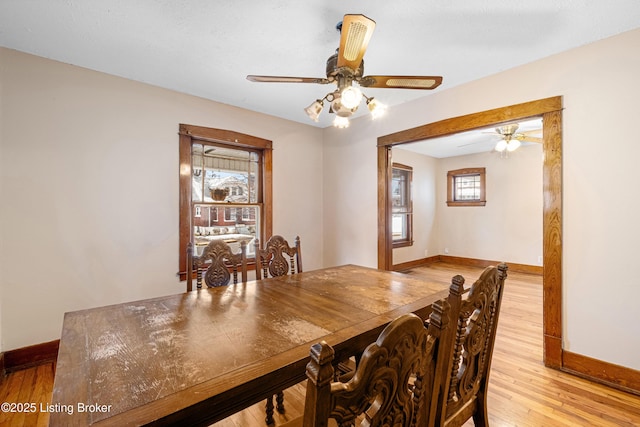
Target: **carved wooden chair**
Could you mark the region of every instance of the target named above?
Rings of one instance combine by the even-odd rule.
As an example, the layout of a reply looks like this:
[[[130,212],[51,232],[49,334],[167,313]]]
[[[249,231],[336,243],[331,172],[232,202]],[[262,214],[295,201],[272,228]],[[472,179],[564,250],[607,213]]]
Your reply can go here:
[[[191,289],[192,269],[196,270],[196,279],[197,289],[202,289],[202,278],[208,287],[228,286],[233,276],[233,284],[238,283],[238,274],[240,271],[242,282],[247,282],[246,242],[242,241],[240,246],[241,250],[239,254],[234,254],[228,244],[221,240],[214,240],[207,245],[200,256],[194,256],[190,244],[188,248],[187,261],[187,288]]]
[[[383,331],[375,342],[366,348],[352,378],[346,382],[333,381],[334,375],[332,363],[334,352],[331,346],[324,342],[312,345],[311,359],[307,366],[308,379],[304,413],[303,417],[284,425],[288,427],[300,426],[309,427],[327,426],[330,418],[339,426],[404,426],[408,427],[433,426],[438,397],[433,393],[439,389],[438,363],[446,363],[449,354],[441,355],[440,339],[450,329],[448,325],[449,306],[445,299],[434,304],[428,327],[415,314],[405,314],[392,321]]]
[[[302,272],[300,237],[296,236],[293,248],[281,235],[273,235],[266,243],[264,249],[260,249],[260,241],[256,238],[254,243],[255,247],[255,258],[256,280],[260,280],[263,278],[283,276],[289,274],[293,274]],[[273,424],[274,405],[273,398],[267,399],[266,410],[266,417],[265,421],[269,425]],[[275,408],[280,413],[285,413],[284,400],[284,395],[282,391],[276,394],[276,399]]]
[[[438,413],[438,426],[462,426],[469,418],[473,418],[475,427],[488,426],[487,399],[487,389],[504,285],[508,268],[506,264],[502,263],[496,267],[487,267],[470,289],[464,290],[464,278],[459,275],[453,277],[448,300],[453,314],[457,313],[457,320],[452,317],[455,329],[455,335],[449,338],[449,343],[442,343],[448,347],[450,356],[448,362],[444,365],[442,389],[439,394]]]
[[[274,277],[303,272],[302,268],[300,238],[296,236],[293,248],[289,244],[282,236],[274,235],[266,243],[264,249],[261,249],[259,239],[255,239],[256,269],[256,280],[269,277]]]

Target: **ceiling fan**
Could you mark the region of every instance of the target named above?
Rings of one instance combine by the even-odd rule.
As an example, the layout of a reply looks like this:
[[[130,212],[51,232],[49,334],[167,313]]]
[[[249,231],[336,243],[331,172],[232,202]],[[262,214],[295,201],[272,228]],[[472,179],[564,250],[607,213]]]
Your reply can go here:
[[[310,118],[317,122],[325,101],[330,102],[330,112],[335,113],[336,117],[333,124],[337,127],[346,127],[350,124],[348,118],[356,111],[364,96],[367,105],[374,118],[383,114],[386,107],[372,97],[366,97],[354,83],[362,87],[382,88],[417,89],[428,90],[433,89],[440,85],[443,77],[437,76],[402,76],[374,75],[364,76],[364,55],[376,24],[372,19],[360,14],[347,14],[336,27],[341,33],[340,44],[335,53],[326,60],[326,77],[317,78],[313,77],[297,77],[275,76],[247,75],[247,79],[254,82],[308,83],[325,84],[334,83],[338,86],[336,90],[313,102],[305,111]]]
[[[541,129],[537,129],[528,131],[517,132],[519,124],[515,123],[501,126],[495,129],[495,132],[490,133],[499,135],[502,139],[495,145],[495,151],[502,152],[506,150],[510,152],[514,151],[519,148],[522,142],[531,142],[542,143],[542,138],[531,136],[533,134],[541,132]]]

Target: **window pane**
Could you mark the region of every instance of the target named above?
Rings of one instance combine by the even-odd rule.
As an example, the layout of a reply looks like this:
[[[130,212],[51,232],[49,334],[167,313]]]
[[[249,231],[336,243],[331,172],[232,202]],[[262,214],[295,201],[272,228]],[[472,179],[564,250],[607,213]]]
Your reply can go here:
[[[404,214],[392,214],[392,232],[393,240],[405,240],[408,238],[407,233],[408,229],[407,224],[408,226],[408,215]]]
[[[196,202],[200,202],[204,201],[203,196],[203,189],[202,185],[203,183],[202,177],[203,161],[203,156],[195,153],[202,153],[203,146],[199,144],[193,144],[192,167],[192,200]]]
[[[455,200],[480,200],[480,175],[469,175],[467,176],[460,176],[455,178]]]
[[[257,153],[253,152],[251,154],[251,160],[249,163],[249,177],[248,182],[249,190],[249,203],[258,203],[258,190],[261,184],[259,181],[260,174],[259,173],[259,157]]]
[[[408,246],[412,244],[412,229],[411,218],[413,206],[412,205],[412,167],[393,162],[391,188],[392,202],[392,209],[391,228],[393,244],[394,247]]]
[[[405,211],[408,209],[409,199],[408,193],[409,189],[408,175],[409,171],[394,168],[392,171],[393,174],[392,179],[392,205],[394,212],[401,211]]]
[[[227,206],[203,205],[195,204],[194,213],[199,212],[200,216],[193,216],[194,238],[195,245],[194,252],[198,256],[207,244],[214,240],[223,240],[230,245],[235,252],[240,252],[240,241],[245,241],[247,245],[247,255],[254,256],[254,239],[260,235],[260,206]]]
[[[258,164],[259,158],[258,153],[245,150],[198,144],[194,144],[192,157],[193,167],[192,192],[194,201],[211,202],[258,203],[258,195],[256,190],[260,184],[258,180]]]

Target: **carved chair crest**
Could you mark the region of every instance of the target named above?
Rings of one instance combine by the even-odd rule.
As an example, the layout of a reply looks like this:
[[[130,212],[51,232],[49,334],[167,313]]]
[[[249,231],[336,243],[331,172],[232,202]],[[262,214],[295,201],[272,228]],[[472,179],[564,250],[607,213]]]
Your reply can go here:
[[[259,245],[260,243],[258,239],[255,240],[256,266],[257,278],[266,277],[275,277],[302,272],[300,241],[299,236],[295,238],[295,243],[292,248],[282,236],[274,235],[267,242],[264,249],[260,249]]]
[[[304,426],[315,426],[326,425],[327,418],[333,418],[339,426],[352,426],[358,420],[363,419],[361,426],[421,426],[432,425],[437,399],[434,393],[439,387],[440,376],[436,375],[438,350],[440,338],[448,322],[449,304],[443,300],[434,304],[428,329],[420,318],[413,314],[402,315],[390,323],[375,342],[366,348],[351,380],[347,382],[332,382],[334,371],[331,363],[334,356],[333,350],[325,341],[312,346],[311,360],[307,366],[308,385],[304,419]]]
[[[197,288],[201,288],[201,271],[208,263],[208,267],[204,274],[204,281],[208,287],[226,286],[230,283],[231,277],[230,268],[233,274],[233,282],[238,283],[238,269],[242,274],[242,280],[246,282],[246,242],[241,241],[241,253],[234,254],[228,244],[220,240],[214,240],[206,246],[201,255],[193,258],[195,267],[197,272]]]

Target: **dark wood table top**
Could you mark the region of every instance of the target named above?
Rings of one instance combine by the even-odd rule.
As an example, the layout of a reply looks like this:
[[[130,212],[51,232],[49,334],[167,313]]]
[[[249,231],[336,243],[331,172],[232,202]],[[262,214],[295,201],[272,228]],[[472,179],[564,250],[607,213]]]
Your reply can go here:
[[[386,324],[401,314],[412,312],[426,318],[434,301],[447,295],[448,283],[427,281],[400,274],[351,265],[346,265],[287,276],[72,312],[65,314],[55,377],[50,425],[167,425],[180,422],[184,425],[207,425],[228,416],[304,379],[310,345],[323,339],[336,348],[337,358],[354,354],[375,340]]]

